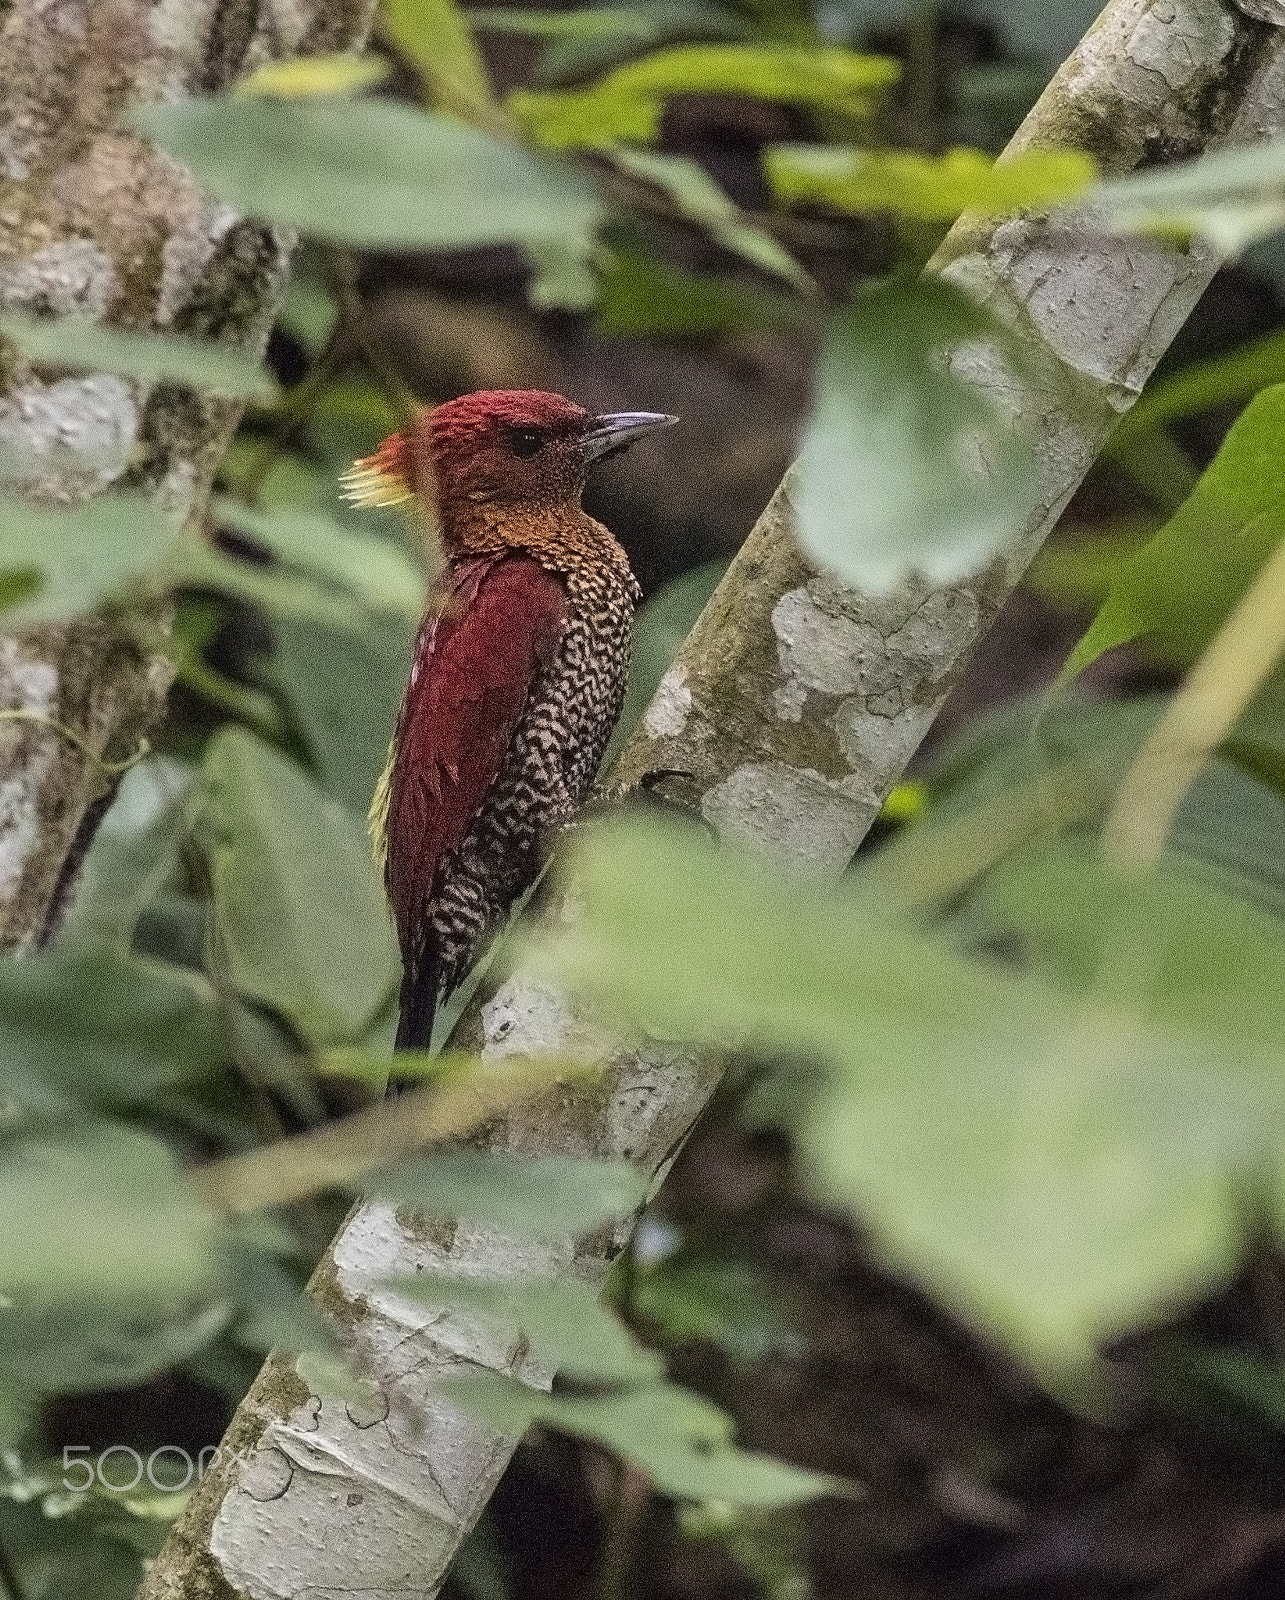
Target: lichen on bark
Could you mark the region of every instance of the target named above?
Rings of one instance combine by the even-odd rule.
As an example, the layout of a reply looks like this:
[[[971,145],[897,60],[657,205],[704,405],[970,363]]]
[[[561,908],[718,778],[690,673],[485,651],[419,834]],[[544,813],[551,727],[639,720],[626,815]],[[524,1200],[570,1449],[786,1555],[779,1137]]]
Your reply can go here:
[[[986,567],[949,586],[909,578],[890,595],[864,594],[812,572],[797,548],[787,477],[701,616],[605,787],[618,796],[642,785],[791,865],[824,875],[841,870],[1020,574],[1217,267],[1209,251],[1107,237],[1087,214],[1074,222],[961,220],[932,267],[990,306],[1016,333],[1026,356],[1019,376],[989,346],[972,347],[956,364],[969,380],[1000,393],[1035,429],[1044,494],[1022,537]],[[512,1442],[471,1424],[432,1393],[437,1374],[470,1360],[546,1381],[453,1313],[409,1314],[374,1283],[381,1269],[464,1272],[491,1279],[552,1268],[597,1281],[634,1219],[553,1255],[528,1241],[465,1229],[431,1239],[383,1206],[361,1205],[332,1244],[327,1271],[351,1291],[331,1302],[343,1337],[367,1380],[423,1427],[424,1449],[390,1448],[377,1470],[394,1477],[400,1505],[422,1503],[449,1482],[453,1538],[411,1540],[414,1559],[397,1567],[405,1526],[396,1518],[384,1539],[365,1489],[372,1465],[352,1458],[342,1419],[277,1396],[268,1432],[284,1440],[310,1417],[330,1442],[268,1503],[239,1486],[204,1493],[156,1564],[144,1600],[177,1600],[205,1592],[175,1579],[203,1543],[190,1518],[198,1514],[238,1595],[277,1600],[310,1594],[431,1597],[494,1485]],[[1009,148],[1056,145],[1088,149],[1112,172],[1272,134],[1285,123],[1285,37],[1222,0],[1115,0],[1062,68]],[[653,1044],[625,1047],[602,1036],[567,1000],[519,972],[463,1020],[456,1040],[492,1063],[517,1055],[591,1056],[605,1064],[605,1086],[586,1104],[572,1090],[496,1121],[495,1148],[626,1156],[658,1182],[720,1078],[721,1062]],[[310,1513],[323,1489],[331,1512],[326,1536],[297,1539],[296,1486]],[[361,1549],[362,1571],[334,1550]],[[402,1345],[417,1353],[408,1371]]]
[[[80,314],[128,328],[178,332],[261,353],[284,282],[293,238],[207,198],[185,170],[118,126],[131,104],[224,88],[243,70],[274,56],[345,48],[363,38],[373,0],[283,0],[265,7],[235,0],[15,0],[0,17],[0,309],[39,314]],[[113,765],[128,757],[162,714],[169,670],[106,614],[26,631],[0,643],[0,710],[51,718],[72,731],[75,741],[27,715],[0,721],[0,947],[38,943],[50,930],[114,785]],[[198,517],[240,411],[236,403],[170,385],[147,386],[110,375],[56,376],[0,344],[0,488],[44,505],[71,504],[107,490],[143,491],[176,523]]]

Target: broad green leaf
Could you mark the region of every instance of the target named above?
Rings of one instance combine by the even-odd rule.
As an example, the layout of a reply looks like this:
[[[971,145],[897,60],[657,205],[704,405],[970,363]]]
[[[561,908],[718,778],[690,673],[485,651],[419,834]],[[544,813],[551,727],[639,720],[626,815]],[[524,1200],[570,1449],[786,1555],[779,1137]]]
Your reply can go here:
[[[781,278],[796,289],[812,290],[812,279],[776,239],[762,228],[751,223],[723,190],[694,159],[645,151],[620,148],[610,151],[610,159],[620,171],[661,188],[684,215],[705,229],[718,244],[764,271]]]
[[[595,38],[606,34],[650,43],[657,35],[657,24],[650,8],[586,6],[567,11],[556,12],[511,8],[470,8],[464,12],[465,19],[475,31],[508,33],[543,38]]]
[[[1185,162],[1160,166],[1102,181],[1088,195],[1110,225],[1120,229],[1200,234],[1222,254],[1235,254],[1256,240],[1285,227],[1285,139],[1278,138],[1240,147],[1224,148]]]
[[[117,943],[82,937],[62,940],[51,949],[19,960],[9,955],[0,960],[0,1081],[4,1094],[20,1102],[41,1088],[86,1104],[142,1107],[163,1087],[203,1077],[227,1058],[222,1016],[207,983],[196,974],[135,957]]]
[[[797,303],[758,287],[691,273],[626,246],[614,250],[614,260],[602,277],[596,313],[597,328],[607,334],[674,336],[710,334],[741,328],[787,326],[797,315]]]
[[[471,16],[462,12],[453,0],[384,0],[383,17],[388,33],[399,50],[418,69],[434,97],[457,95],[470,105],[485,107],[493,105],[493,94],[486,67],[470,31]]]
[[[545,1394],[494,1373],[474,1373],[446,1384],[450,1396],[511,1437],[537,1422],[592,1440],[631,1460],[651,1478],[659,1491],[674,1498],[722,1501],[732,1505],[765,1507],[789,1505],[828,1494],[851,1495],[851,1484],[732,1446],[732,1419],[707,1400],[670,1384],[649,1384],[618,1395],[590,1398]]]
[[[863,295],[833,322],[820,358],[812,413],[806,425],[794,493],[800,539],[817,562],[856,584],[886,590],[912,570],[946,583],[982,568],[995,553],[1020,534],[1039,495],[1035,461],[1030,443],[990,398],[952,371],[947,358],[969,340],[999,340],[977,309],[942,284],[892,284]]]
[[[869,109],[870,97],[896,82],[900,68],[890,58],[860,55],[834,47],[803,47],[760,44],[685,45],[661,50],[620,68],[589,89],[554,92],[519,91],[510,96],[507,108],[543,143],[554,147],[607,146],[623,141],[649,143],[658,136],[664,105],[669,98],[684,93],[744,95],[799,106],[863,112]]]
[[[238,349],[173,333],[138,332],[104,325],[87,317],[35,318],[9,313],[0,318],[0,336],[34,363],[72,370],[112,372],[150,385],[168,381],[269,403],[277,397],[277,383],[258,360]]]
[[[966,1320],[998,1336],[1056,1387],[1075,1382],[1100,1344],[1158,1319],[1227,1282],[1239,1267],[1243,1243],[1236,1190],[1263,1169],[1270,1146],[1260,1100],[1211,1074],[1209,1053],[1193,1043],[1184,1048],[1127,1026],[1027,1011],[1025,1040],[1011,1034],[938,1041],[938,1071],[905,1072],[905,1061],[878,1083],[868,1074],[838,1079],[818,1098],[798,1135],[814,1188],[823,1202],[851,1211],[896,1268],[910,1271]]]
[[[1118,423],[1110,443],[1114,446],[1124,438],[1225,405],[1248,402],[1262,389],[1285,380],[1285,331],[1277,331],[1253,340],[1225,354],[1194,362],[1171,375],[1150,379],[1139,399]]]
[[[1097,1344],[1227,1280],[1242,1248],[1235,1187],[1263,1170],[1284,1130],[1270,1085],[1280,1069],[1279,1045],[1230,1033],[1196,1008],[1154,1016],[1132,996],[1097,987],[1091,994],[1066,994],[1034,976],[967,958],[896,916],[868,870],[848,889],[822,896],[684,831],[638,820],[585,835],[572,863],[579,919],[537,960],[616,1018],[661,1035],[828,1062],[830,1075],[799,1133],[806,1170],[820,1199],[852,1212],[899,1271],[910,1272],[965,1317],[1004,1339],[1055,1385],[1087,1364]]]
[[[390,615],[359,630],[324,627],[307,618],[282,620],[276,624],[271,671],[298,722],[321,784],[356,814],[365,816],[387,759],[389,741],[410,669],[414,629]]]
[[[572,311],[583,311],[593,307],[598,297],[598,279],[593,264],[576,245],[578,241],[542,241],[529,242],[525,250],[533,273],[527,291],[528,303],[536,310],[562,309]]]
[[[173,549],[179,533],[147,500],[133,496],[104,495],[67,510],[48,510],[14,499],[0,499],[0,602],[7,583],[21,578],[27,586],[11,590],[4,614],[5,626],[18,626],[75,615],[109,599],[126,596],[141,586],[157,587],[161,567]]]
[[[204,765],[204,822],[210,836],[210,865],[215,911],[231,982],[240,993],[281,1013],[306,1041],[320,1046],[356,1038],[386,1001],[400,974],[396,942],[360,820],[321,793],[298,767],[242,729],[222,731],[209,746]]]
[[[516,1348],[520,1338],[539,1360],[565,1376],[585,1381],[619,1384],[646,1382],[663,1376],[663,1358],[640,1347],[617,1317],[603,1306],[596,1291],[576,1280],[550,1281],[518,1280],[491,1282],[424,1274],[390,1281],[390,1286],[408,1297],[443,1309],[453,1321],[480,1321],[505,1349]]]
[[[388,76],[389,64],[378,56],[360,56],[349,52],[296,57],[262,63],[235,86],[234,93],[241,95],[258,95],[287,98],[349,95],[381,82]]]
[[[1063,682],[1076,675],[1107,650],[1145,634],[1148,649],[1167,661],[1182,665],[1194,660],[1224,621],[1285,529],[1285,460],[1279,446],[1285,422],[1285,384],[1259,393],[1237,420],[1195,490],[1169,522],[1123,567],[1094,619],[1062,668]]]
[[[172,582],[188,591],[209,591],[257,606],[273,618],[308,621],[338,630],[361,632],[368,623],[369,614],[355,596],[341,592],[298,571],[244,561],[199,536],[184,538],[177,547],[167,570]]]
[[[1081,193],[1097,175],[1093,158],[1080,151],[1029,150],[999,162],[975,149],[954,149],[939,157],[899,150],[870,151],[832,146],[780,145],[765,151],[765,172],[775,196],[785,202],[823,203],[857,214],[888,211],[911,217],[949,221],[967,209],[998,216],[1029,208],[1043,208]]]
[[[646,1198],[647,1180],[628,1163],[590,1158],[517,1156],[494,1152],[448,1151],[385,1168],[361,1180],[368,1191],[437,1216],[453,1217],[522,1234],[556,1238],[581,1234],[639,1208]]]
[[[1194,1028],[1261,1048],[1271,1070],[1285,1033],[1285,923],[1180,858],[1168,858],[1156,871],[1130,880],[1125,894],[1120,877],[1087,845],[1033,850],[1002,866],[986,884],[982,905],[1004,934],[1019,934],[1023,952],[1061,988],[1127,1006],[1154,1023]]]
[[[145,906],[158,894],[174,869],[186,823],[184,804],[190,784],[190,770],[172,758],[154,757],[131,768],[124,776],[82,866],[64,927],[64,934],[93,934],[107,940],[115,939],[128,949],[136,923]]]
[[[0,1234],[0,1291],[13,1305],[0,1311],[0,1327],[10,1327],[75,1304],[175,1303],[209,1289],[217,1269],[217,1231],[212,1218],[198,1205],[164,1143],[123,1125],[93,1123],[62,1135],[7,1141],[0,1169],[0,1212],[6,1223]],[[0,1362],[10,1339],[0,1334]]]
[[[425,596],[424,575],[392,541],[355,532],[327,516],[312,511],[261,512],[227,497],[215,499],[211,511],[217,523],[264,546],[280,561],[346,591],[372,610],[395,612],[417,622],[423,611]]]
[[[370,247],[448,249],[553,238],[589,238],[599,218],[599,202],[584,180],[449,117],[430,114],[388,100],[346,101],[219,97],[142,108],[132,113],[132,125],[190,168],[212,193],[253,215],[341,243]]]
[[[631,1297],[631,1312],[668,1344],[699,1340],[715,1345],[736,1363],[757,1364],[774,1355],[797,1351],[802,1342],[783,1313],[775,1289],[743,1261],[683,1253],[638,1273]]]

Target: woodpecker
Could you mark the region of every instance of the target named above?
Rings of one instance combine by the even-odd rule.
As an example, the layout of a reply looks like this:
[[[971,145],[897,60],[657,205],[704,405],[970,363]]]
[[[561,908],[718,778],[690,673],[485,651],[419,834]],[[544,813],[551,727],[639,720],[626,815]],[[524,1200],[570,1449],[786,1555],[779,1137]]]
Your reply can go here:
[[[421,496],[435,513],[446,564],[418,634],[412,670],[371,814],[372,833],[398,935],[403,965],[397,1049],[427,1048],[437,1008],[463,980],[522,893],[534,882],[558,831],[570,820],[593,778],[620,712],[625,691],[632,615],[641,594],[622,546],[579,504],[588,467],[678,418],[658,413],[593,414],[566,397],[538,391],[488,391],[465,396],[426,412],[344,476],[346,497],[356,505],[386,505]]]

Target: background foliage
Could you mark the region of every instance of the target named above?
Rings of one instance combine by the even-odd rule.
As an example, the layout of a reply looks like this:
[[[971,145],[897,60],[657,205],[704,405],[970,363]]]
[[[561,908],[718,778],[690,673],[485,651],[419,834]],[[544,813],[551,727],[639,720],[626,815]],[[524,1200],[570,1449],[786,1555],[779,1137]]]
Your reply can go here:
[[[939,351],[984,330],[974,310],[913,276],[958,210],[1097,199],[1125,225],[1196,229],[1243,247],[1278,226],[1279,150],[1113,187],[1078,158],[1038,156],[991,169],[998,149],[1088,15],[799,5],[787,0],[458,12],[443,0],[390,0],[370,55],[263,69],[229,96],[138,111],[132,125],[189,165],[215,195],[306,235],[265,367],[216,348],[35,317],[0,322],[11,359],[248,397],[206,524],[176,531],[149,507],[110,496],[65,513],[0,502],[0,602],[15,627],[109,603],[177,666],[178,685],[163,747],[128,767],[57,942],[1,964],[0,1583],[16,1600],[129,1594],[183,1500],[181,1458],[150,1450],[211,1445],[267,1348],[284,1343],[327,1382],[345,1382],[299,1288],[349,1199],[301,1181],[287,1137],[378,1095],[392,1037],[397,954],[363,829],[435,559],[431,527],[398,514],[353,514],[337,497],[339,473],[423,404],[472,387],[550,384],[590,401],[681,411],[690,443],[649,447],[605,474],[594,504],[624,536],[646,585],[625,725],[634,720],[797,442],[801,536],[825,569],[876,586],[911,565],[943,578],[968,569],[1022,525],[1034,478],[1022,430],[955,383]],[[558,1591],[595,1580],[606,1595],[679,1582],[629,1567],[649,1519],[662,1518],[679,1574],[710,1549],[766,1595],[843,1585],[806,1546],[796,1502],[889,1505],[879,1463],[845,1456],[842,1390],[809,1442],[756,1402],[781,1372],[807,1373],[825,1339],[819,1280],[783,1304],[755,1219],[803,1216],[797,1259],[830,1227],[863,1271],[925,1291],[911,1320],[951,1342],[957,1382],[981,1395],[975,1351],[1041,1389],[1054,1436],[1178,1414],[1204,1447],[1238,1429],[1246,1481],[1278,1450],[1285,1405],[1274,1246],[1285,1216],[1280,1024],[1285,972],[1285,712],[1278,672],[1236,665],[1247,594],[1279,604],[1285,344],[1270,244],[1216,288],[1210,311],[1126,421],[875,840],[836,889],[791,883],[663,819],[617,821],[579,849],[583,920],[538,957],[615,1022],[716,1046],[732,1061],[725,1101],[615,1276],[610,1310],[569,1287],[432,1288],[479,1315],[519,1323],[562,1378],[551,1397],[496,1380],[460,1391],[485,1416],[589,1440],[576,1457],[539,1452],[607,1524],[597,1581],[565,1555]],[[353,1149],[354,1184],[443,1213],[551,1234],[587,1229],[642,1199],[627,1168]],[[1175,687],[1201,663],[1233,727],[1178,795],[1158,863],[1102,855],[1124,777],[1175,760]],[[1019,1429],[996,1423],[962,1450],[941,1437],[920,1450],[957,1525],[1014,1534],[1009,1506],[1043,1493]],[[502,1556],[504,1496],[453,1580],[476,1596],[538,1594],[537,1578]],[[266,1146],[277,1203],[246,1212],[189,1173]],[[124,1451],[89,1485],[64,1452],[102,1464],[112,1444],[157,1462],[150,1482]],[[417,1067],[446,1083],[468,1067],[444,1056]],[[691,1211],[706,1182],[747,1194]],[[873,1298],[845,1311],[859,1344]],[[966,461],[979,448],[993,465],[981,486]]]

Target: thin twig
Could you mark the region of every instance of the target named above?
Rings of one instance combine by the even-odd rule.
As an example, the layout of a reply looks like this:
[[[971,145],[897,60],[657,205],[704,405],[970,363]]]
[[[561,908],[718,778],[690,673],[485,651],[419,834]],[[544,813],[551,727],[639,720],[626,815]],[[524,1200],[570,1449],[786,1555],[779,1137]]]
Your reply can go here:
[[[1102,846],[1106,858],[1118,867],[1140,869],[1154,865],[1162,851],[1182,801],[1210,757],[1231,732],[1240,715],[1285,650],[1285,544],[1282,540],[1215,637],[1189,672],[1160,723],[1147,738],[1121,784],[1103,831]]]

